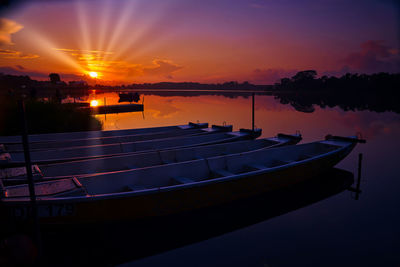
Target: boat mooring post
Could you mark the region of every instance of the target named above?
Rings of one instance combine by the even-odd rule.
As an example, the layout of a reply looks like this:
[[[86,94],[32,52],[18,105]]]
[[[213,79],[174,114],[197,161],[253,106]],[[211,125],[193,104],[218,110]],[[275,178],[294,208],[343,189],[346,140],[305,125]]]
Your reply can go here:
[[[355,189],[354,187],[350,187],[347,189],[351,192],[355,193],[355,195],[354,199],[357,200],[359,199],[359,196],[362,191],[360,189],[361,177],[362,161],[363,155],[364,154],[360,153],[358,159],[358,172],[357,183]]]
[[[31,207],[31,214],[33,221],[33,228],[34,238],[36,242],[38,249],[38,254],[40,258],[41,252],[41,240],[39,226],[38,213],[35,190],[32,172],[32,165],[30,155],[28,135],[27,126],[26,113],[25,108],[25,104],[23,99],[21,99],[19,105],[20,105],[21,119],[22,138],[23,144],[25,163],[26,170],[28,181],[29,190]]]
[[[255,113],[254,115],[255,111],[255,94],[253,91],[252,96],[252,130],[254,133],[254,125]]]
[[[355,199],[357,200],[359,199],[359,195],[361,191],[360,190],[361,174],[362,164],[363,154],[361,153],[359,154],[358,169],[358,175],[356,189],[356,194]]]
[[[106,97],[104,97],[104,107],[105,121],[106,119],[106,113],[107,115],[106,108]]]

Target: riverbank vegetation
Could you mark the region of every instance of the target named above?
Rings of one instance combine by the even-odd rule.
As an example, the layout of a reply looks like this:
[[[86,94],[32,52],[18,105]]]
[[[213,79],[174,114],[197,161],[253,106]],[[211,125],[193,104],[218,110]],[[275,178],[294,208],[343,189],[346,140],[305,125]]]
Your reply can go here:
[[[93,130],[101,130],[102,126],[101,122],[91,115],[90,111],[81,109],[75,105],[71,104],[60,104],[55,101],[46,102],[33,99],[26,99],[25,101],[27,124],[29,134],[53,133],[62,132],[84,131]],[[21,109],[16,97],[5,96],[1,96],[0,101],[0,135],[16,135],[21,134]]]

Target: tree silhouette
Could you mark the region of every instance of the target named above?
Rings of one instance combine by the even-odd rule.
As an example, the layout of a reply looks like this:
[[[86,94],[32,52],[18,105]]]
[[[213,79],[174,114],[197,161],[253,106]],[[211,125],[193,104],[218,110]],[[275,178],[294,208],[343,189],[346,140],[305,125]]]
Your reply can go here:
[[[54,73],[50,73],[49,75],[50,81],[51,83],[56,84],[60,82],[61,80],[60,76],[58,75],[60,74]]]

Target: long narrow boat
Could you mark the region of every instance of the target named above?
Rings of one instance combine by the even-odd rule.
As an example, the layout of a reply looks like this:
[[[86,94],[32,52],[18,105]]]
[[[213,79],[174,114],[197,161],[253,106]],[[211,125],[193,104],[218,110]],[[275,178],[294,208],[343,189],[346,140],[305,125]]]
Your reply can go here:
[[[144,134],[164,132],[170,131],[183,130],[197,128],[207,128],[209,123],[195,123],[189,122],[188,125],[181,125],[158,127],[147,128],[129,129],[120,130],[98,131],[87,131],[77,132],[59,133],[39,134],[29,135],[29,140],[31,143],[36,142],[42,142],[62,140],[67,140],[84,139],[105,137],[129,135]],[[15,144],[22,143],[21,136],[0,136],[0,144]]]
[[[279,134],[275,137],[254,140],[250,140],[204,146],[160,151],[154,151],[104,158],[92,159],[70,162],[33,166],[33,171],[35,180],[47,180],[65,178],[68,176],[78,176],[118,171],[125,171],[133,169],[173,163],[188,161],[201,158],[206,158],[237,153],[241,153],[261,149],[272,148],[280,146],[297,144],[302,139],[300,135],[295,135]],[[18,167],[16,168],[0,169],[0,179],[2,179],[4,184],[10,184],[25,183],[27,180],[25,167]]]
[[[323,141],[299,145],[260,150],[166,165],[136,169],[128,172],[118,172],[90,177],[72,178],[36,183],[35,190],[37,195],[38,213],[42,225],[50,224],[91,223],[124,220],[131,220],[148,217],[161,216],[223,203],[289,186],[321,174],[337,164],[351,152],[357,143],[363,141],[356,138],[333,137],[329,136]],[[29,213],[29,191],[27,185],[2,187],[2,196],[0,204],[0,214],[4,214],[9,221],[25,220]]]
[[[58,140],[42,142],[32,142],[29,147],[31,151],[38,150],[47,150],[63,148],[90,146],[109,144],[133,142],[150,140],[173,137],[177,137],[212,133],[219,132],[228,132],[232,131],[233,127],[232,125],[222,125],[224,126],[214,125],[210,128],[202,128],[195,126],[189,126],[175,130],[170,130],[163,132],[149,133],[128,135],[103,137],[83,139],[63,140]],[[3,145],[5,151],[9,153],[14,152],[19,152],[23,151],[23,145],[19,143],[20,144],[9,144]]]
[[[155,150],[160,150],[173,149],[214,144],[250,139],[255,139],[261,135],[261,129],[250,130],[242,129],[239,131],[231,132],[215,133],[204,135],[200,135],[175,138],[167,138],[143,141],[114,144],[81,147],[77,147],[57,149],[42,151],[30,151],[31,159],[34,164],[47,164],[74,161],[93,158],[109,157],[119,155]],[[16,153],[9,153],[9,157],[7,161],[2,163],[3,168],[10,167],[15,167],[22,166],[25,161],[23,152],[18,152]]]

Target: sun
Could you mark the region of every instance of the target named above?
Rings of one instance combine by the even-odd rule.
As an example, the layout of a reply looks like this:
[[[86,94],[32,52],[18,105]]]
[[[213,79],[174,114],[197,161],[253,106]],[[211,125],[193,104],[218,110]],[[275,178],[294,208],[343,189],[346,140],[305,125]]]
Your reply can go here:
[[[97,107],[99,103],[98,102],[97,100],[93,100],[90,102],[90,106],[93,107]]]
[[[98,73],[96,72],[89,72],[89,76],[93,78],[97,78],[98,77]]]

